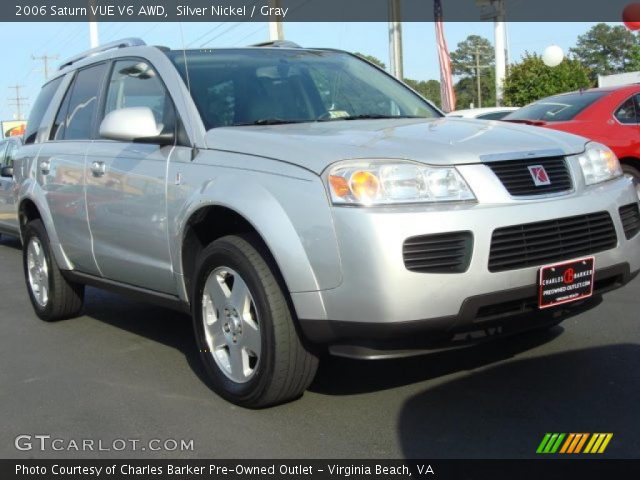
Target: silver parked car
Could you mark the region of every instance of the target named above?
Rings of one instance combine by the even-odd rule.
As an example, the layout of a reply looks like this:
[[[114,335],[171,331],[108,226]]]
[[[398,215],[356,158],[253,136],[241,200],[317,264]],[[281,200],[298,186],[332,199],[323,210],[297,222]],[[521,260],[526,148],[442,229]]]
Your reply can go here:
[[[80,314],[85,284],[134,295],[191,313],[200,356],[217,392],[234,403],[252,407],[271,405],[299,397],[313,380],[321,350],[353,358],[380,358],[420,353],[428,349],[482,340],[477,332],[502,334],[554,325],[570,314],[595,304],[589,298],[624,285],[640,271],[640,216],[635,191],[609,148],[570,134],[524,126],[446,117],[408,87],[358,57],[341,51],[299,48],[286,42],[248,48],[173,51],[130,38],[69,59],[43,88],[29,118],[24,147],[19,150],[15,173],[19,188],[17,196],[27,289],[37,315],[48,322]]]
[[[0,141],[0,234],[7,234],[13,236],[19,235],[18,219],[15,204],[14,205],[16,184],[13,178],[13,164],[16,152],[22,144],[22,139],[18,136],[14,136]]]

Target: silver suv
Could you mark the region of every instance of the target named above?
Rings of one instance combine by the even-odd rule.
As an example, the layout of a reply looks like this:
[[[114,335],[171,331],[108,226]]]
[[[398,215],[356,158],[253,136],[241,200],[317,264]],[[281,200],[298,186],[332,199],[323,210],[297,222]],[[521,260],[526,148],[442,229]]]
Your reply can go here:
[[[251,407],[272,405],[299,397],[312,382],[322,350],[356,359],[406,355],[483,340],[477,332],[504,334],[552,325],[595,304],[589,298],[627,283],[640,270],[640,217],[636,193],[610,149],[577,136],[533,127],[446,117],[432,104],[378,68],[349,53],[278,43],[247,48],[173,51],[128,38],[67,60],[42,90],[29,119],[25,139],[16,159],[17,206],[23,243],[26,284],[37,316],[50,322],[80,313],[85,284],[131,294],[192,314],[197,347],[215,389],[231,402]]]

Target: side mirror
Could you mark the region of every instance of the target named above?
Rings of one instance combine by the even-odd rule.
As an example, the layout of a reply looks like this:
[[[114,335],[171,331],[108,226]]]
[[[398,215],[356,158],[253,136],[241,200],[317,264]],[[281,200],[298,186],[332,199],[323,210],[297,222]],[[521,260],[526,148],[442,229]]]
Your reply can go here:
[[[107,114],[102,121],[100,126],[99,133],[102,138],[127,142],[149,143],[153,144],[166,145],[174,143],[174,137],[173,133],[162,133],[164,126],[156,122],[155,117],[152,111],[149,107],[131,107],[114,110]]]
[[[14,170],[12,166],[5,166],[0,169],[0,177],[3,177],[12,178],[14,174]]]

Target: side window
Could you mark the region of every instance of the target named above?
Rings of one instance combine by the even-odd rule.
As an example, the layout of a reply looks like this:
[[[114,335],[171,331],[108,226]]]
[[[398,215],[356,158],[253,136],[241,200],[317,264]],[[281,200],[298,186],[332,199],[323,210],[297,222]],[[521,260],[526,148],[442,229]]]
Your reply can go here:
[[[72,86],[66,116],[64,138],[66,140],[80,140],[92,138],[93,124],[97,107],[98,95],[102,77],[105,74],[106,64],[99,64],[80,70],[77,74]]]
[[[49,105],[61,82],[63,77],[59,77],[44,85],[31,110],[24,135],[24,140],[25,144],[30,144],[35,142],[38,130]]]
[[[635,98],[631,97],[624,102],[616,111],[614,115],[619,122],[625,124],[636,124],[638,120],[637,119],[636,105]]]
[[[4,143],[0,143],[0,167],[6,166],[5,165],[5,155],[9,141]]]
[[[65,94],[55,118],[50,134],[50,140],[63,140],[66,130],[66,118],[68,111],[69,102],[74,82],[72,82]]]
[[[7,148],[6,151],[4,158],[3,166],[5,166],[9,167],[13,166],[14,156],[16,151],[18,147],[16,143],[14,142],[8,142]]]
[[[164,131],[173,131],[176,125],[175,110],[170,96],[155,70],[144,60],[134,59],[116,61],[110,79],[106,98],[104,116],[112,111],[118,109],[134,107],[147,107],[151,109],[155,117],[157,123],[164,125]]]

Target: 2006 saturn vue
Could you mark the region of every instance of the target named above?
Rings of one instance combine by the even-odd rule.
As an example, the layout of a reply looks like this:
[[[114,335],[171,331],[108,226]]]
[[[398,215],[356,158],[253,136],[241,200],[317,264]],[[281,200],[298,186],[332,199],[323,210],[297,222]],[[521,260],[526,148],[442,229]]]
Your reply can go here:
[[[191,313],[198,350],[216,391],[234,403],[251,407],[274,405],[300,396],[313,380],[321,351],[357,358],[382,358],[482,340],[478,332],[509,333],[550,327],[571,313],[593,307],[592,297],[626,284],[640,269],[640,218],[637,195],[610,148],[573,135],[527,126],[445,117],[432,104],[378,68],[351,54],[334,50],[304,49],[286,42],[245,48],[174,51],[129,38],[71,58],[44,86],[29,118],[24,146],[18,152],[14,172],[27,288],[37,315],[48,322],[80,313],[86,284],[131,294]]]

